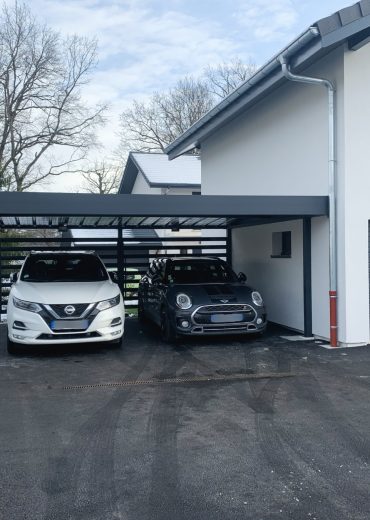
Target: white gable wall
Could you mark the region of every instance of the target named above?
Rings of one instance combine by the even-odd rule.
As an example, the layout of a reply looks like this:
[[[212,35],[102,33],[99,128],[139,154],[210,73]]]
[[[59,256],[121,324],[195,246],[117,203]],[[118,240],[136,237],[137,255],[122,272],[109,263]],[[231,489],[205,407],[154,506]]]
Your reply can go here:
[[[202,144],[202,194],[284,195],[328,195],[327,167],[328,151],[327,125],[328,125],[326,88],[289,82],[284,85],[236,119],[226,125]],[[303,72],[318,76],[323,75],[338,82],[338,89],[342,88],[343,66],[343,52],[340,48],[325,58],[318,64]]]
[[[138,172],[133,188],[131,193],[134,194],[156,194],[160,195],[162,193],[161,188],[151,188],[144,177],[141,172]]]
[[[328,195],[328,125],[327,92],[325,88],[294,83],[288,83],[217,132],[202,144],[202,194],[282,195]],[[233,230],[233,262],[236,269],[245,271],[251,284],[261,288],[268,305],[269,318],[290,327],[303,330],[303,282],[302,255],[298,251],[302,249],[301,223],[293,222]],[[312,220],[313,308],[313,333],[322,337],[329,337],[329,319],[328,218],[318,218]],[[335,51],[304,72],[309,75],[326,77],[336,82],[338,93],[338,124],[343,126],[343,48]],[[292,243],[293,253],[291,259],[271,259],[271,235],[274,230],[292,231]],[[346,341],[346,336],[342,334],[341,341]]]
[[[370,61],[370,43],[355,52],[348,51],[344,56],[344,95],[343,99],[344,117],[343,133],[340,137],[339,156],[341,171],[338,196],[339,204],[338,236],[339,256],[339,278],[340,282],[338,290],[339,304],[340,335],[345,338],[344,343],[360,344],[369,342],[369,286],[368,243],[368,221],[370,217]]]

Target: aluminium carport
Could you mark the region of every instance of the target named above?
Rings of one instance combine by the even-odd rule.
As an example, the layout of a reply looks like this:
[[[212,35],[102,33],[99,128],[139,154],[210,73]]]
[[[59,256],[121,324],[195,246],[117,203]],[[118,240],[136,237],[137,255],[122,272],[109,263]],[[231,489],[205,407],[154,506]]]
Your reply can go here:
[[[1,230],[56,229],[64,233],[71,229],[117,229],[117,235],[115,252],[119,286],[124,288],[128,251],[142,246],[132,246],[124,235],[124,230],[152,230],[167,229],[178,231],[182,229],[205,230],[227,230],[225,244],[220,246],[221,236],[201,237],[201,248],[209,251],[213,249],[219,254],[220,248],[225,250],[224,256],[232,264],[232,228],[300,219],[303,221],[303,269],[304,291],[304,335],[310,336],[312,331],[311,252],[311,217],[328,216],[328,198],[324,196],[221,196],[203,195],[195,197],[180,195],[163,196],[159,195],[135,195],[129,194],[105,195],[57,193],[36,193],[0,192],[0,310],[6,299],[4,293],[9,287],[9,273],[33,246],[23,244],[43,243],[43,248],[36,246],[38,250],[74,249],[70,238],[63,237],[38,239],[26,238],[20,234],[15,238],[4,237]],[[166,245],[166,250],[177,249],[181,238],[167,238],[161,240],[170,244],[172,240],[176,245]],[[79,244],[88,243],[89,239],[80,239]],[[48,242],[57,246],[48,246]]]

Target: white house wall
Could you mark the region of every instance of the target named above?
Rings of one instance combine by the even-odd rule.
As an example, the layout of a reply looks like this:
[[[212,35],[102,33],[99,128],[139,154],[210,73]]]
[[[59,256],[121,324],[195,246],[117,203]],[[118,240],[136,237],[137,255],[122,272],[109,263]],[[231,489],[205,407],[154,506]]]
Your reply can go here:
[[[323,88],[289,82],[228,124],[202,144],[202,194],[255,195],[328,195],[328,124],[327,91]],[[272,226],[257,226],[233,231],[234,268],[248,271],[249,280],[263,291],[268,304],[270,320],[303,331],[302,224],[288,222]],[[329,280],[328,257],[328,218],[313,219],[312,225],[313,303],[313,334],[327,338],[329,334],[329,300],[328,296]],[[330,54],[302,73],[332,79],[337,85],[339,99],[343,98],[343,47]],[[294,252],[292,259],[271,259],[271,234],[273,229],[289,230],[292,225],[292,245]],[[339,125],[344,120],[340,114]]]
[[[361,344],[369,342],[369,293],[368,248],[368,221],[370,217],[370,100],[370,43],[355,52],[349,51],[344,54],[344,92],[343,105],[344,119],[343,132],[339,137],[344,144],[340,149],[339,159],[345,175],[340,178],[338,197],[340,206],[339,210],[341,217],[338,223],[338,239],[340,266],[338,294],[339,302],[339,339],[346,344]]]
[[[153,188],[149,186],[143,175],[139,172],[138,173],[131,193],[134,194],[156,194],[160,195],[162,193],[161,188]]]
[[[200,188],[172,188],[172,187],[168,189],[162,189],[162,193],[168,195],[192,195],[194,191],[195,192],[200,192]]]
[[[327,96],[325,88],[289,82],[224,127],[202,144],[202,194],[212,194],[279,195],[327,195],[328,191],[327,164],[328,160],[328,135]],[[317,65],[303,72],[318,76],[322,74],[335,80],[343,75],[343,51],[339,49],[326,57]]]

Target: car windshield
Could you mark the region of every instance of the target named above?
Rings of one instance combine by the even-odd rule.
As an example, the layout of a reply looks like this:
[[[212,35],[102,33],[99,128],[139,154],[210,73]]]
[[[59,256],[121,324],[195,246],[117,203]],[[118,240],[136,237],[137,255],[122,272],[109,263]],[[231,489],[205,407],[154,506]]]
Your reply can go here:
[[[216,260],[212,261],[198,260],[185,260],[183,261],[177,261],[170,264],[168,275],[168,281],[171,283],[185,284],[198,283],[229,283],[236,282],[237,278],[234,272],[230,269],[226,263]]]
[[[94,282],[107,280],[108,276],[105,268],[99,258],[94,255],[62,254],[46,255],[32,255],[27,258],[21,273],[21,280],[29,282]]]

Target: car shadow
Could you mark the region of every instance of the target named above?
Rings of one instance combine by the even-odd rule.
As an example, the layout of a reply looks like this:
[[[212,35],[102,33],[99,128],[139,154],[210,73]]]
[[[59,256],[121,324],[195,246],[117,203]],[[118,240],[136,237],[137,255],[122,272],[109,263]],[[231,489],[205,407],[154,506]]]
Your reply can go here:
[[[80,343],[64,345],[47,344],[40,346],[28,346],[25,348],[20,347],[17,352],[11,355],[11,357],[31,357],[54,358],[69,357],[73,356],[90,355],[101,356],[108,351],[111,352],[119,349],[116,344],[102,343],[90,344],[82,344]]]

